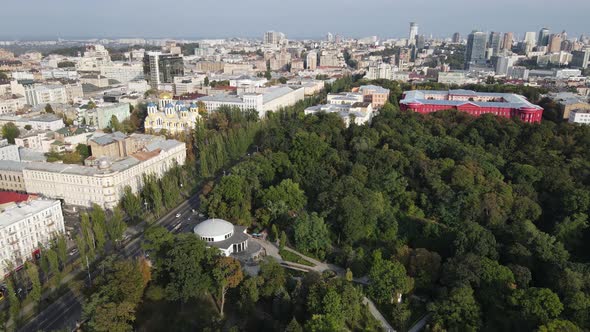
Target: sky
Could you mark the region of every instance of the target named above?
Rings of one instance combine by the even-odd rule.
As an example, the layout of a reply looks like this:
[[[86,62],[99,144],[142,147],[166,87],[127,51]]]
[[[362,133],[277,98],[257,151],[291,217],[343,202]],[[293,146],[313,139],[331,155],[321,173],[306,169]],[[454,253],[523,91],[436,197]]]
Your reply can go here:
[[[398,38],[407,36],[411,20],[419,24],[421,34],[444,37],[458,31],[464,36],[474,29],[485,31],[515,32],[521,38],[525,31],[536,31],[545,26],[552,31],[567,31],[569,36],[578,36],[583,33],[590,34],[588,15],[590,8],[589,0],[413,0],[400,1],[396,0],[0,0],[0,40],[30,39],[135,37],[154,38],[192,38],[261,37],[265,30],[283,31],[290,39],[319,38],[330,32],[344,36],[357,38],[375,35],[381,38]]]

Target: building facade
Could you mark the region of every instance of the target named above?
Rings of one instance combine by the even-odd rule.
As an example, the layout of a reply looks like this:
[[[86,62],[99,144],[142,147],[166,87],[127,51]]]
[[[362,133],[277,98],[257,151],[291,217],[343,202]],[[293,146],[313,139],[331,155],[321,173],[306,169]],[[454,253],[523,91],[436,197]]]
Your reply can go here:
[[[479,116],[485,114],[492,114],[506,118],[519,117],[523,122],[532,123],[540,123],[542,119],[543,108],[537,105],[532,104],[524,97],[520,95],[504,93],[485,93],[466,90],[433,91],[425,90],[404,91],[400,105],[401,110],[409,110],[420,113],[425,114],[443,110],[455,109],[469,114],[475,116]]]
[[[35,255],[41,250],[40,246],[48,247],[51,241],[61,234],[65,233],[64,221],[60,201],[56,200],[52,200],[37,199],[32,201],[18,203],[4,209],[0,214],[0,272],[2,276],[11,272],[10,268],[19,268],[28,260],[33,259]]]
[[[184,76],[184,64],[182,56],[171,54],[163,54],[159,52],[149,52],[145,54],[143,68],[145,77],[148,81],[151,87],[158,90],[161,84],[169,83],[173,83],[175,77]]]

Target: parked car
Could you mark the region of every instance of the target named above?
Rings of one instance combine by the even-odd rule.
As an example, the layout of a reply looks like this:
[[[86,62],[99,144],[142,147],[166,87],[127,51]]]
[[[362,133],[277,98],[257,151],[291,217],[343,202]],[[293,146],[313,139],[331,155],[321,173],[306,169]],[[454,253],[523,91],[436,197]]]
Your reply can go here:
[[[73,256],[77,254],[78,253],[78,249],[76,248],[75,248],[73,249],[69,252],[70,257],[71,256]]]
[[[177,213],[176,215],[176,219],[177,218],[181,217],[181,213]]]

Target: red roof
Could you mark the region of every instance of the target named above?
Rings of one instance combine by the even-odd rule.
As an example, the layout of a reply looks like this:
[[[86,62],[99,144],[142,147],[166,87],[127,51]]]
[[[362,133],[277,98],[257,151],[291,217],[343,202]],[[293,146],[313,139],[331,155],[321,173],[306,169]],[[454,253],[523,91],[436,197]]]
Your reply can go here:
[[[30,198],[28,194],[24,194],[13,192],[4,191],[0,191],[0,204],[4,204],[13,202],[17,203],[19,202],[26,201]]]

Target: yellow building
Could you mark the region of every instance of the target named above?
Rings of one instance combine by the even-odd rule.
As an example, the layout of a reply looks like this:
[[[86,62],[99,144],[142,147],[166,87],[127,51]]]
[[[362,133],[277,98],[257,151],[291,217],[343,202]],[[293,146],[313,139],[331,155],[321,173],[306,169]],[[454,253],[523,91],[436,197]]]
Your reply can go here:
[[[171,93],[163,93],[159,95],[157,104],[153,102],[148,103],[147,110],[148,114],[145,120],[144,125],[146,132],[160,132],[163,128],[169,133],[174,134],[193,129],[200,117],[197,105],[193,102],[187,105],[181,101],[173,101]]]

